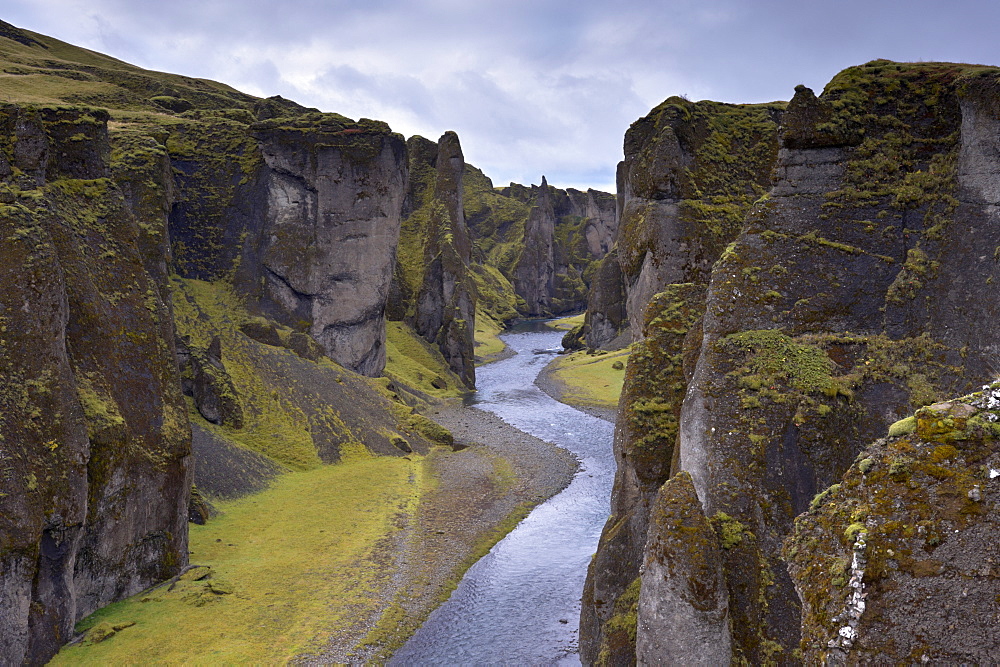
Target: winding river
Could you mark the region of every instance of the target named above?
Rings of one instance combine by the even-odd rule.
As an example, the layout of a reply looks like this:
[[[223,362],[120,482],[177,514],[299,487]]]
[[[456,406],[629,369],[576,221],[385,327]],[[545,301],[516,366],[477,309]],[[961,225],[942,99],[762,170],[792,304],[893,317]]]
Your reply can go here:
[[[562,334],[536,324],[501,337],[516,353],[514,357],[479,368],[474,407],[492,412],[521,430],[572,451],[581,461],[581,467],[568,488],[539,506],[469,570],[447,602],[435,610],[413,637],[395,655],[389,664],[578,664],[578,628],[581,594],[588,565],[609,512],[608,502],[615,466],[612,453],[613,425],[551,399],[532,383],[560,346]]]

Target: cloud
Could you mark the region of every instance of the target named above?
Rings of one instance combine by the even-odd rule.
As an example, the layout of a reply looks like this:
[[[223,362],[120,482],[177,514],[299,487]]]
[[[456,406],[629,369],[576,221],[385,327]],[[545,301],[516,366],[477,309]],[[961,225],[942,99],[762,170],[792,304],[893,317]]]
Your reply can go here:
[[[538,181],[543,173],[555,184],[611,186],[626,127],[671,94],[733,102],[755,102],[787,99],[798,82],[819,90],[839,69],[875,58],[1000,62],[1000,47],[991,32],[1000,16],[1000,6],[966,0],[946,4],[930,0],[843,0],[835,4],[780,0],[665,0],[572,0],[421,0],[291,0],[278,4],[262,0],[176,0],[168,4],[115,0],[7,0],[3,20],[146,67],[219,80],[256,95],[280,94],[301,103],[353,117],[372,117],[387,121],[397,131],[435,138],[448,128],[459,132],[467,159],[500,183]]]

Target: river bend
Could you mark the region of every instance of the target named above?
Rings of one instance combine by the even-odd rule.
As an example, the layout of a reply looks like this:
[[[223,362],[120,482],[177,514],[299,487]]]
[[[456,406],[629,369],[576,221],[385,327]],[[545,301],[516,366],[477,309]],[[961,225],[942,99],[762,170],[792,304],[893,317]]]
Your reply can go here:
[[[581,597],[586,571],[609,512],[609,498],[615,467],[612,451],[613,425],[552,399],[532,383],[560,345],[562,333],[547,330],[510,333],[501,337],[517,355],[477,369],[477,391],[473,400],[474,407],[494,413],[518,429],[571,451],[580,459],[581,467],[568,488],[540,505],[468,571],[447,602],[438,608],[391,660],[393,665],[430,664],[578,664],[578,629]]]

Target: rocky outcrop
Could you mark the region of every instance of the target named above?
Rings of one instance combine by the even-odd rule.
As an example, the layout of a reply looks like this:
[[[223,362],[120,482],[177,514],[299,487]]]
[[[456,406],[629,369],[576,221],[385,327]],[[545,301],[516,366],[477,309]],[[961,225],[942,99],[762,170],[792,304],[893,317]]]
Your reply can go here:
[[[551,313],[550,302],[555,292],[555,262],[554,258],[555,214],[547,182],[544,177],[525,225],[524,242],[520,257],[514,268],[512,283],[518,296],[525,301],[525,313],[530,316],[539,316]]]
[[[74,108],[29,109],[7,105],[0,112],[0,184],[2,239],[0,246],[6,291],[0,302],[0,423],[0,472],[4,480],[0,505],[0,653],[10,662],[44,662],[71,636],[74,623],[94,610],[177,572],[187,561],[187,509],[190,486],[190,429],[173,354],[173,329],[159,263],[149,261],[156,248],[165,256],[165,236],[143,235],[139,220],[162,227],[165,199],[126,196],[112,180],[106,112]],[[151,162],[161,166],[162,153]]]
[[[586,321],[580,334],[591,348],[605,345],[629,332],[637,340],[628,367],[615,440],[618,467],[612,497],[612,510],[586,583],[581,618],[581,654],[592,662],[614,645],[625,645],[624,656],[634,650],[633,640],[607,627],[619,627],[618,602],[638,575],[647,532],[649,509],[675,462],[680,409],[701,341],[701,325],[710,266],[739,231],[743,215],[764,192],[777,150],[777,125],[780,109],[774,105],[727,105],[670,98],[630,128],[625,141],[626,160],[618,166],[620,223],[616,247],[606,257],[593,281]]]
[[[609,345],[628,331],[625,288],[617,248],[613,247],[601,261],[594,273],[588,298],[585,320],[577,336],[585,341],[588,348],[601,348]]]
[[[410,180],[404,212],[405,218],[389,305],[390,314],[394,319],[407,321],[419,335],[437,346],[451,368],[470,389],[475,385],[474,334],[476,311],[476,288],[471,274],[472,248],[465,219],[463,176],[465,165],[459,140],[455,132],[447,132],[435,143],[417,135],[406,142],[409,156]]]
[[[586,307],[588,287],[598,262],[610,250],[617,228],[614,196],[590,189],[585,193],[574,189],[562,190],[551,187],[543,176],[541,186],[528,188],[513,185],[503,191],[506,195],[532,203],[525,225],[523,241],[519,256],[512,268],[515,293],[523,300],[522,314],[533,317],[548,316],[581,310]]]
[[[796,660],[800,642],[800,603],[779,552],[796,515],[808,509],[816,491],[838,481],[865,445],[914,407],[959,391],[989,374],[996,343],[984,336],[1000,305],[987,285],[995,279],[996,267],[991,254],[978,249],[999,246],[988,177],[995,169],[994,105],[996,70],[941,64],[907,65],[878,61],[840,73],[819,98],[801,86],[785,112],[774,187],[747,215],[740,233],[712,267],[703,321],[686,348],[694,371],[688,378],[671,472],[688,471],[705,514],[718,530],[728,590],[734,660],[757,662]],[[635,485],[616,484],[615,493],[627,498]],[[613,537],[607,530],[594,563]],[[600,588],[600,572],[595,571],[594,591]]]
[[[294,121],[265,121],[252,127],[254,136],[260,143],[266,170],[267,214],[256,249],[263,285],[258,293],[262,310],[282,322],[306,329],[339,364],[370,377],[380,374],[385,364],[385,309],[400,226],[400,215],[407,177],[405,145],[385,124],[366,120],[354,125],[324,118]]]
[[[729,593],[724,576],[722,554],[715,532],[703,513],[689,475],[682,471],[666,483],[652,508],[638,603],[636,661],[638,665],[680,664],[713,666],[729,664],[731,660],[731,633],[728,606]]]
[[[693,370],[692,342],[700,337],[700,319],[704,310],[705,289],[703,285],[689,283],[670,286],[648,305],[642,340],[634,344],[627,366],[614,440],[614,452],[617,466],[611,501],[611,514],[604,528],[598,550],[590,566],[584,590],[581,617],[581,655],[589,662],[621,664],[635,658],[635,621],[625,622],[631,614],[634,619],[638,597],[629,606],[620,604],[628,595],[629,587],[637,584],[648,534],[651,508],[661,487],[668,479],[675,460],[680,410],[688,378]]]
[[[257,110],[269,119],[254,123],[252,117],[239,116],[240,121],[209,115],[173,127],[165,143],[178,176],[178,196],[169,218],[175,265],[182,276],[212,281],[229,276],[258,311],[314,338],[337,363],[368,376],[380,375],[385,363],[384,311],[391,278],[407,178],[406,148],[401,137],[392,133],[384,123],[363,119],[357,123],[336,114],[323,114],[273,100]]]
[[[190,339],[177,341],[177,356],[183,394],[193,397],[195,406],[203,418],[210,423],[229,426],[236,429],[243,428],[243,415],[240,401],[232,380],[222,361],[221,341],[216,335],[206,349],[200,349],[190,343]]]
[[[625,160],[618,166],[618,256],[622,285],[617,286],[607,279],[596,284],[591,299],[598,309],[588,309],[588,345],[596,348],[607,344],[627,326],[636,340],[641,334],[644,309],[652,296],[671,283],[707,283],[712,265],[730,242],[736,238],[750,205],[768,190],[777,152],[777,126],[784,105],[729,105],[705,101],[696,103],[672,96],[630,127],[624,141]],[[627,323],[619,321],[616,294],[625,292]]]
[[[992,385],[966,397],[925,407],[890,429],[890,434],[863,451],[841,479],[814,499],[809,511],[796,520],[794,533],[786,542],[784,554],[802,605],[802,658],[808,664],[914,663],[951,664],[984,664],[995,659],[1000,633],[995,615],[1000,586],[1000,553],[995,538],[1000,527],[997,510],[1000,499],[1000,385]]]

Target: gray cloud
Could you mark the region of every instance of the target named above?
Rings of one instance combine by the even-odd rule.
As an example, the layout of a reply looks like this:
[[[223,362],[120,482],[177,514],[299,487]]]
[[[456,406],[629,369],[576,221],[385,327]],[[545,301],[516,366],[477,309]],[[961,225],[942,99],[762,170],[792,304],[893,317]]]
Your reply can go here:
[[[459,132],[467,158],[498,182],[538,182],[543,172],[556,185],[612,187],[624,132],[630,124],[670,94],[735,102],[754,102],[787,99],[798,82],[819,89],[840,69],[876,58],[1000,63],[1000,44],[994,39],[1000,6],[971,0],[947,3],[928,0],[842,0],[833,4],[801,0],[617,0],[535,0],[296,0],[278,4],[261,0],[176,0],[168,4],[115,0],[7,0],[3,18],[12,23],[151,68],[216,79],[258,95],[282,94],[303,104],[352,116],[380,118],[405,134],[420,133],[433,139],[449,128]]]

